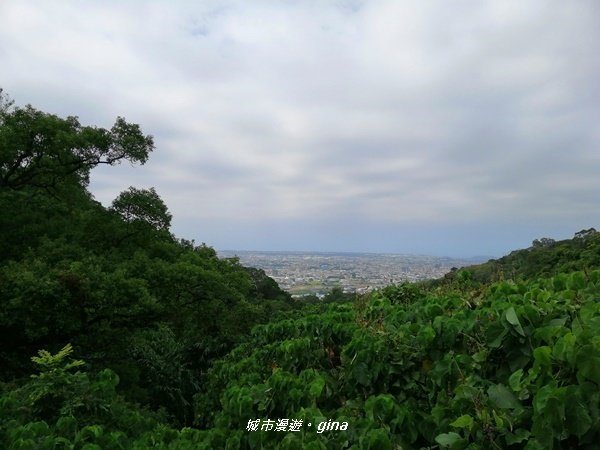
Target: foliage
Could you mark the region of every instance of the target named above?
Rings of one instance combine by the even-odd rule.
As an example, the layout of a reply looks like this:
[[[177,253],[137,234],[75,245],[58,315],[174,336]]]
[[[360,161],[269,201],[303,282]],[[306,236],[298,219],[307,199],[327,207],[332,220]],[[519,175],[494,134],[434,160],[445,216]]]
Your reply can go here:
[[[556,275],[560,273],[580,270],[587,271],[600,268],[600,234],[593,227],[575,233],[574,238],[558,241],[547,238],[535,239],[530,248],[513,251],[510,254],[496,260],[491,260],[483,264],[471,266],[468,269],[475,281],[486,283],[508,279],[529,279],[537,277],[546,277]],[[456,272],[447,275],[445,280],[453,280],[456,274]]]
[[[3,389],[0,393],[0,446],[9,449],[142,449],[150,447],[166,448],[171,444],[172,448],[191,449],[208,447],[196,445],[200,434],[188,429],[179,432],[161,424],[165,419],[126,402],[115,390],[120,379],[112,370],[106,369],[93,376],[86,372],[72,371],[85,365],[81,360],[68,361],[73,348],[68,345],[56,354],[41,350],[39,357],[32,358],[39,368],[41,373],[32,376],[28,382],[15,389]]]
[[[154,146],[152,136],[143,136],[138,125],[129,123],[119,116],[111,129],[82,126],[76,117],[71,116],[65,119],[39,111],[30,106],[23,108],[18,107],[3,113],[0,131],[0,187],[15,189],[34,187],[50,190],[55,190],[66,183],[74,183],[84,186],[88,183],[90,169],[100,164],[113,165],[123,160],[134,162],[145,163]]]
[[[83,126],[73,116],[65,119],[30,108],[15,108],[0,92],[2,111],[0,126],[0,337],[0,380],[19,380],[35,369],[29,357],[41,348],[56,352],[70,342],[94,372],[108,367],[117,373],[121,381],[119,389],[129,400],[141,403],[155,410],[164,409],[172,423],[183,424],[192,423],[192,396],[198,391],[201,378],[215,359],[223,356],[246,337],[254,325],[298,307],[266,274],[255,273],[243,267],[234,259],[220,259],[212,248],[173,238],[169,231],[171,216],[166,206],[155,190],[131,187],[120,194],[109,209],[96,202],[86,188],[90,170],[99,164],[115,164],[122,160],[144,163],[153,147],[152,138],[142,134],[140,127],[118,118],[112,130]]]
[[[0,449],[379,449],[598,448],[600,429],[600,270],[600,235],[593,229],[582,230],[568,241],[537,240],[532,247],[485,264],[454,271],[445,279],[434,283],[393,285],[361,297],[335,290],[311,304],[297,303],[261,270],[242,267],[236,258],[221,259],[211,247],[173,237],[168,230],[171,216],[156,191],[130,188],[119,196],[108,210],[97,202],[86,189],[90,169],[99,164],[113,164],[123,159],[145,163],[153,140],[120,118],[111,130],[81,126],[75,117],[64,119],[29,108],[15,108],[0,89],[0,431]],[[302,419],[304,426],[295,432],[246,431],[249,419]],[[327,428],[335,422],[348,424],[344,431]]]
[[[600,270],[587,275],[578,272],[549,279],[525,282],[499,282],[485,289],[483,295],[476,290],[466,294],[445,289],[424,293],[412,285],[387,288],[373,294],[366,302],[349,305],[328,305],[315,315],[256,327],[250,340],[212,368],[207,391],[197,396],[198,425],[212,427],[212,431],[225,430],[242,443],[241,448],[254,448],[252,432],[239,433],[251,419],[291,417],[314,423],[324,418],[350,422],[349,431],[316,433],[306,427],[292,438],[284,433],[261,432],[262,448],[284,448],[291,441],[320,442],[323,448],[368,448],[370,438],[389,448],[430,448],[436,445],[447,448],[591,448],[600,437],[600,306],[597,301]],[[412,290],[420,295],[405,295]]]
[[[147,190],[131,187],[123,192],[113,201],[111,209],[118,213],[128,224],[139,222],[149,225],[153,228],[167,230],[170,226],[170,222],[172,217],[163,201],[159,197],[154,188]]]
[[[95,382],[86,374],[68,373],[82,364],[64,365],[71,348],[67,348],[55,355],[43,352],[37,361],[47,374],[34,377],[24,386],[2,395],[3,438],[9,447],[25,436],[72,440],[76,434],[62,435],[58,424],[74,416],[79,430],[103,448],[114,436],[126,448],[140,448],[151,440],[164,448],[266,448],[452,448],[593,448],[600,437],[600,305],[597,301],[600,270],[587,274],[580,272],[525,282],[500,282],[468,293],[445,289],[427,291],[408,285],[386,288],[357,303],[316,305],[302,316],[255,327],[250,338],[214,366],[195,400],[197,425],[205,431],[172,430],[146,414],[124,404],[112,387],[101,400],[88,393],[91,385],[116,379],[103,371]],[[315,424],[329,419],[350,424],[348,430],[318,432],[306,425],[298,432],[244,431],[249,419],[283,417]],[[151,343],[174,339],[167,329],[142,337],[136,353],[149,360],[146,367],[164,367],[150,370],[180,380],[166,360],[177,360],[178,344],[170,344],[175,352],[153,357],[164,349]],[[138,428],[123,428],[121,421],[137,416]],[[26,404],[26,416],[15,414],[17,404]],[[408,301],[402,301],[410,291],[420,292]],[[47,395],[53,395],[52,402],[43,402]]]

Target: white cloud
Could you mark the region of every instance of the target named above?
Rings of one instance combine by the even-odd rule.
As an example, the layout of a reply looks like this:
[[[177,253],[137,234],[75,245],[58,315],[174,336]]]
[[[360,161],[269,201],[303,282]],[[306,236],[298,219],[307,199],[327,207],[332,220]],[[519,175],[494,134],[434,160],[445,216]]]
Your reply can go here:
[[[600,116],[600,97],[596,85],[600,75],[598,7],[595,2],[471,1],[257,2],[48,2],[10,0],[0,5],[0,83],[20,104],[29,103],[45,111],[79,115],[83,122],[109,127],[117,114],[139,124],[156,138],[157,150],[145,168],[133,170],[125,166],[93,174],[94,194],[106,203],[131,184],[157,187],[177,219],[225,224],[229,221],[263,222],[321,217],[325,220],[350,216],[365,224],[374,218],[390,225],[421,223],[444,225],[499,220],[511,217],[526,223],[566,215],[571,222],[600,219],[600,214],[590,214],[591,194],[600,190],[597,123]]]

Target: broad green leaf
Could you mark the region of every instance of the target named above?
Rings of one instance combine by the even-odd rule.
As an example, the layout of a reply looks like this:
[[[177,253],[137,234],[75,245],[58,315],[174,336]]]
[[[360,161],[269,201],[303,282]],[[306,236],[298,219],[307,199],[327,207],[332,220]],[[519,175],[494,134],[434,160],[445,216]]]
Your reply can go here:
[[[542,346],[535,349],[533,353],[534,359],[536,364],[542,367],[546,367],[550,366],[552,362],[551,359],[552,351],[550,347],[546,346]]]
[[[102,450],[102,446],[101,448],[99,445],[91,443],[86,443],[82,448],[81,446],[81,450]]]
[[[472,355],[472,357],[475,362],[482,363],[487,360],[488,355],[488,351],[484,349]]]
[[[526,336],[520,322],[518,318],[515,310],[514,307],[509,307],[505,312],[505,317],[508,323],[512,325],[515,330],[522,336]]]
[[[600,386],[600,357],[593,355],[594,350],[590,344],[582,347],[577,359],[578,374],[577,375],[579,379],[586,379],[594,382]]]
[[[570,275],[570,276],[567,282],[567,285],[569,289],[576,290],[580,290],[584,288],[586,282],[584,274],[581,272],[575,272]]]
[[[508,332],[508,330],[502,326],[498,323],[499,324],[494,324],[490,325],[486,331],[486,336],[489,348],[499,348],[502,344],[503,339],[504,339]]]
[[[311,396],[315,397],[319,397],[321,394],[326,383],[325,384],[325,379],[322,377],[318,377],[313,381],[311,382],[309,390]]]
[[[461,416],[454,421],[450,425],[456,428],[465,428],[469,429],[472,427],[473,423],[473,419],[470,415],[466,414]]]
[[[385,430],[380,429],[370,430],[366,438],[367,444],[365,448],[369,450],[392,450],[392,444],[389,439],[388,434]]]
[[[77,428],[77,421],[74,417],[70,416],[61,416],[58,420],[55,426],[58,432],[63,435],[75,435]]]
[[[540,339],[546,343],[551,344],[554,339],[559,335],[565,331],[563,325],[549,325],[544,327],[539,328],[535,331],[534,335],[536,339]]]
[[[353,372],[355,377],[358,382],[364,386],[369,385],[371,378],[369,374],[369,368],[366,363],[361,361],[355,367]]]
[[[553,348],[553,355],[557,360],[566,361],[572,366],[575,361],[575,350],[576,336],[569,332],[557,340]]]
[[[544,416],[545,419],[552,419],[555,417],[561,420],[564,418],[564,401],[567,387],[557,387],[555,381],[540,388],[533,399],[534,413],[541,415],[547,412]]]
[[[582,399],[580,388],[579,386],[571,386],[567,388],[566,401],[567,404],[565,409],[566,417],[566,426],[570,433],[574,434],[579,437],[588,432],[592,425],[593,421],[589,413],[588,408],[585,404]]]
[[[451,447],[456,443],[462,440],[461,436],[453,431],[448,433],[439,434],[439,435],[435,437],[435,441],[443,447],[447,448]]]
[[[521,391],[522,388],[521,381],[523,374],[524,373],[522,369],[517,369],[509,378],[509,385],[513,391],[517,392]]]
[[[493,405],[500,409],[521,409],[522,407],[521,403],[517,399],[511,391],[505,386],[501,384],[490,386],[487,392],[489,398]]]
[[[380,394],[382,395],[370,397],[365,403],[365,412],[368,419],[376,421],[385,421],[394,416],[394,409],[396,405],[394,398],[388,394]]]
[[[496,426],[497,429],[502,429],[504,426],[504,420],[499,416],[495,410],[492,410],[493,416]]]
[[[530,437],[531,433],[530,431],[523,429],[519,429],[514,432],[515,433],[507,432],[505,436],[506,442],[509,446],[510,445],[516,444],[522,442]]]

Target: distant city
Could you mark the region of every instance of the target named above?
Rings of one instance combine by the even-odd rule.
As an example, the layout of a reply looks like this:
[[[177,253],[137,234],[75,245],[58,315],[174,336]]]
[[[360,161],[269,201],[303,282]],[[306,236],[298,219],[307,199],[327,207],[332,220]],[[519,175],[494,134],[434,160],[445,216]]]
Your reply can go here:
[[[361,293],[404,281],[418,281],[442,277],[454,267],[458,268],[485,261],[490,258],[480,257],[464,259],[431,256],[396,254],[356,253],[275,252],[243,251],[218,251],[220,257],[238,257],[243,265],[262,269],[284,289],[294,296],[313,294],[321,296],[337,286],[345,291]]]

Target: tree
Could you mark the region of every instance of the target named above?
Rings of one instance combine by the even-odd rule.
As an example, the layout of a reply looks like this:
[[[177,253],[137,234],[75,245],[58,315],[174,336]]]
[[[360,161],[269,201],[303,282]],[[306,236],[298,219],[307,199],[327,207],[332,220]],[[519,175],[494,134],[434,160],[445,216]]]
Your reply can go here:
[[[356,293],[348,293],[344,292],[340,286],[335,286],[323,297],[322,302],[325,303],[339,303],[350,302],[356,298]]]
[[[532,247],[535,248],[550,247],[556,243],[557,242],[553,239],[544,237],[544,238],[539,239],[535,239],[532,243]]]
[[[111,209],[116,212],[128,223],[145,223],[158,230],[168,230],[172,217],[165,204],[156,192],[154,188],[147,189],[137,189],[133,187],[129,187],[126,191],[121,192],[117,198],[113,201]]]
[[[77,117],[71,116],[64,119],[57,116],[39,111],[30,106],[10,109],[11,102],[5,99],[0,91],[0,187],[21,190],[30,187],[40,188],[54,192],[60,185],[75,183],[84,187],[89,183],[89,170],[100,164],[116,165],[123,160],[143,164],[147,161],[149,153],[154,149],[152,136],[142,134],[139,125],[130,123],[118,116],[111,130],[81,125]]]
[[[591,236],[597,235],[598,231],[594,228],[593,227],[588,229],[583,229],[580,231],[575,233],[574,236],[575,239],[585,239]]]
[[[275,280],[268,276],[263,269],[253,268],[244,268],[250,277],[252,282],[251,295],[257,299],[277,299],[285,301],[290,300],[290,295],[281,289]]]
[[[2,119],[5,114],[7,114],[10,109],[14,103],[14,101],[6,94],[4,92],[2,88],[0,88],[0,124],[2,123]]]

